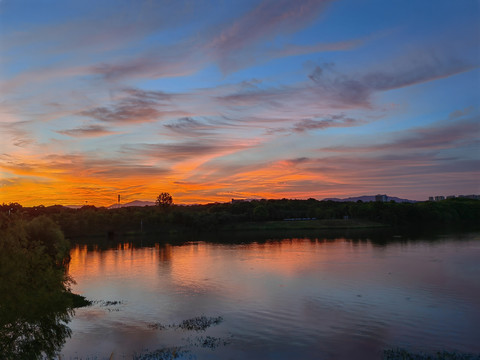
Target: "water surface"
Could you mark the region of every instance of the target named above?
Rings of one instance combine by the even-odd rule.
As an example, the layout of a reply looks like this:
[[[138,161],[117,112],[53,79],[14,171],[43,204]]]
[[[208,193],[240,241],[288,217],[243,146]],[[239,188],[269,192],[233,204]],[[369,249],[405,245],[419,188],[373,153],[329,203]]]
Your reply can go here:
[[[128,242],[109,249],[79,245],[72,250],[69,272],[77,282],[73,290],[99,302],[90,307],[78,309],[70,326],[74,333],[62,350],[63,359],[109,358],[113,351],[115,359],[132,359],[133,354],[145,354],[161,348],[181,347],[182,358],[209,359],[284,359],[299,358],[332,359],[381,359],[383,349],[400,347],[415,351],[453,350],[480,354],[480,233],[464,236],[448,236],[434,240],[396,241],[380,245],[367,240],[308,238],[299,238],[231,244],[191,242],[180,245],[156,244],[145,247],[134,246]],[[170,326],[201,315],[215,318],[221,316],[223,321],[203,331],[186,330]]]

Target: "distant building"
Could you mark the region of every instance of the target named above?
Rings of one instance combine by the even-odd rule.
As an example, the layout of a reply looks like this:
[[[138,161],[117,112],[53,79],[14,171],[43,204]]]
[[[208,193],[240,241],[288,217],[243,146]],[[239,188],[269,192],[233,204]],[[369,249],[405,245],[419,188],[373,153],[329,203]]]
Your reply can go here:
[[[460,195],[456,196],[456,195],[440,196],[436,196],[432,197],[432,196],[429,197],[429,201],[441,201],[447,199],[453,199],[460,198],[471,199],[480,200],[480,195],[470,194],[472,195]]]
[[[480,195],[476,195],[472,194],[473,195],[460,195],[457,197],[462,198],[473,199],[480,200]]]
[[[378,202],[387,202],[388,198],[389,197],[385,194],[381,195],[382,194],[379,194],[375,196],[375,201]]]
[[[244,199],[231,199],[231,202],[232,204],[237,203],[246,202],[246,200]]]

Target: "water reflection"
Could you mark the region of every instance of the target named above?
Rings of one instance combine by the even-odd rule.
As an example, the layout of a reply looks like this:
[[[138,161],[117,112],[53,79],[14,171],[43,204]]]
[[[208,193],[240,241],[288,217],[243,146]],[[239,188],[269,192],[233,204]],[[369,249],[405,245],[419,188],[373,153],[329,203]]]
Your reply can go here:
[[[32,301],[20,303],[16,302],[12,304],[5,300],[3,295],[0,300],[0,352],[2,355],[2,359],[33,359],[42,358],[43,354],[49,357],[53,357],[63,346],[67,337],[71,336],[71,331],[66,324],[71,320],[71,313],[66,306],[52,306],[48,309],[40,309],[32,304]]]
[[[214,338],[233,338],[229,343],[214,350],[194,349],[197,358],[232,359],[294,358],[379,359],[384,348],[405,347],[415,350],[436,350],[447,349],[474,352],[480,351],[475,334],[479,332],[480,312],[478,308],[480,264],[479,236],[413,240],[395,237],[387,244],[372,240],[376,236],[371,234],[354,238],[343,237],[316,237],[272,239],[260,237],[257,241],[242,241],[234,236],[233,242],[219,243],[217,238],[210,241],[182,242],[177,245],[152,243],[142,240],[143,247],[134,242],[100,248],[85,245],[76,247],[72,252],[70,272],[78,280],[77,291],[92,299],[121,300],[123,304],[116,311],[100,306],[80,310],[72,322],[73,335],[63,350],[66,355],[108,357],[113,349],[127,355],[145,348],[185,347],[189,335],[177,331],[152,329],[149,325],[153,323],[172,324],[202,315],[224,318],[223,322],[205,335]],[[85,344],[93,351],[85,354]]]
[[[64,292],[62,284],[55,273],[57,271],[49,266],[43,266],[35,258],[36,254],[23,254],[30,259],[28,260],[23,256],[9,252],[0,254],[0,353],[2,359],[37,359],[43,356],[52,357],[62,348],[66,339],[71,335],[71,331],[67,325],[73,314],[71,307],[71,298]]]

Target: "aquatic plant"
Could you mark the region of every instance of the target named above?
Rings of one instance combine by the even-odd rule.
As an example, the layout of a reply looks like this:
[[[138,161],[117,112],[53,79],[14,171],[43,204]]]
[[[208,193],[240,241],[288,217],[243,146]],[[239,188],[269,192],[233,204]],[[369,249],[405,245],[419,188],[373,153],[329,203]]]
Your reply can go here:
[[[162,330],[170,328],[194,331],[204,331],[211,326],[220,324],[223,320],[223,317],[219,316],[220,317],[207,317],[203,315],[196,317],[190,319],[184,320],[179,324],[175,324],[165,325],[160,323],[156,323],[148,324],[148,327],[154,329],[158,330]]]
[[[480,354],[472,354],[456,352],[440,351],[433,354],[422,353],[413,353],[404,349],[389,349],[384,351],[383,360],[480,360]]]
[[[167,347],[150,352],[146,352],[141,354],[133,354],[133,360],[171,360],[175,359],[182,358],[189,354],[189,351],[184,349],[181,347]]]
[[[214,350],[219,347],[228,345],[230,342],[227,340],[223,338],[210,336],[202,337],[204,336],[199,336],[195,338],[195,340],[190,344],[196,347],[208,348],[209,349]]]
[[[212,317],[200,316],[194,318],[185,320],[180,323],[177,327],[181,329],[188,330],[200,331],[204,331],[211,326],[220,324],[223,320],[223,317],[219,316],[220,317]]]

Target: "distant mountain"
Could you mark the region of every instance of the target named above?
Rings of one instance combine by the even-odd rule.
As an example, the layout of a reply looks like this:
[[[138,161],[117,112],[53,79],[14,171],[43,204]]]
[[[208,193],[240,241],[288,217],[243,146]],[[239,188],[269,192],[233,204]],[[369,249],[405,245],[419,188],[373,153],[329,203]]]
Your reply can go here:
[[[139,207],[150,206],[154,206],[156,205],[155,202],[149,201],[142,201],[137,200],[126,203],[120,204],[114,204],[108,207],[108,209],[112,209],[126,207],[135,207],[133,206]]]
[[[355,202],[359,200],[360,200],[364,202],[370,202],[375,201],[375,195],[370,195],[366,196],[352,197],[342,199],[338,198],[326,198],[322,200],[327,201],[346,202]],[[397,197],[393,197],[387,196],[387,201],[403,202],[407,202],[412,203],[418,202],[416,200],[402,199]]]

